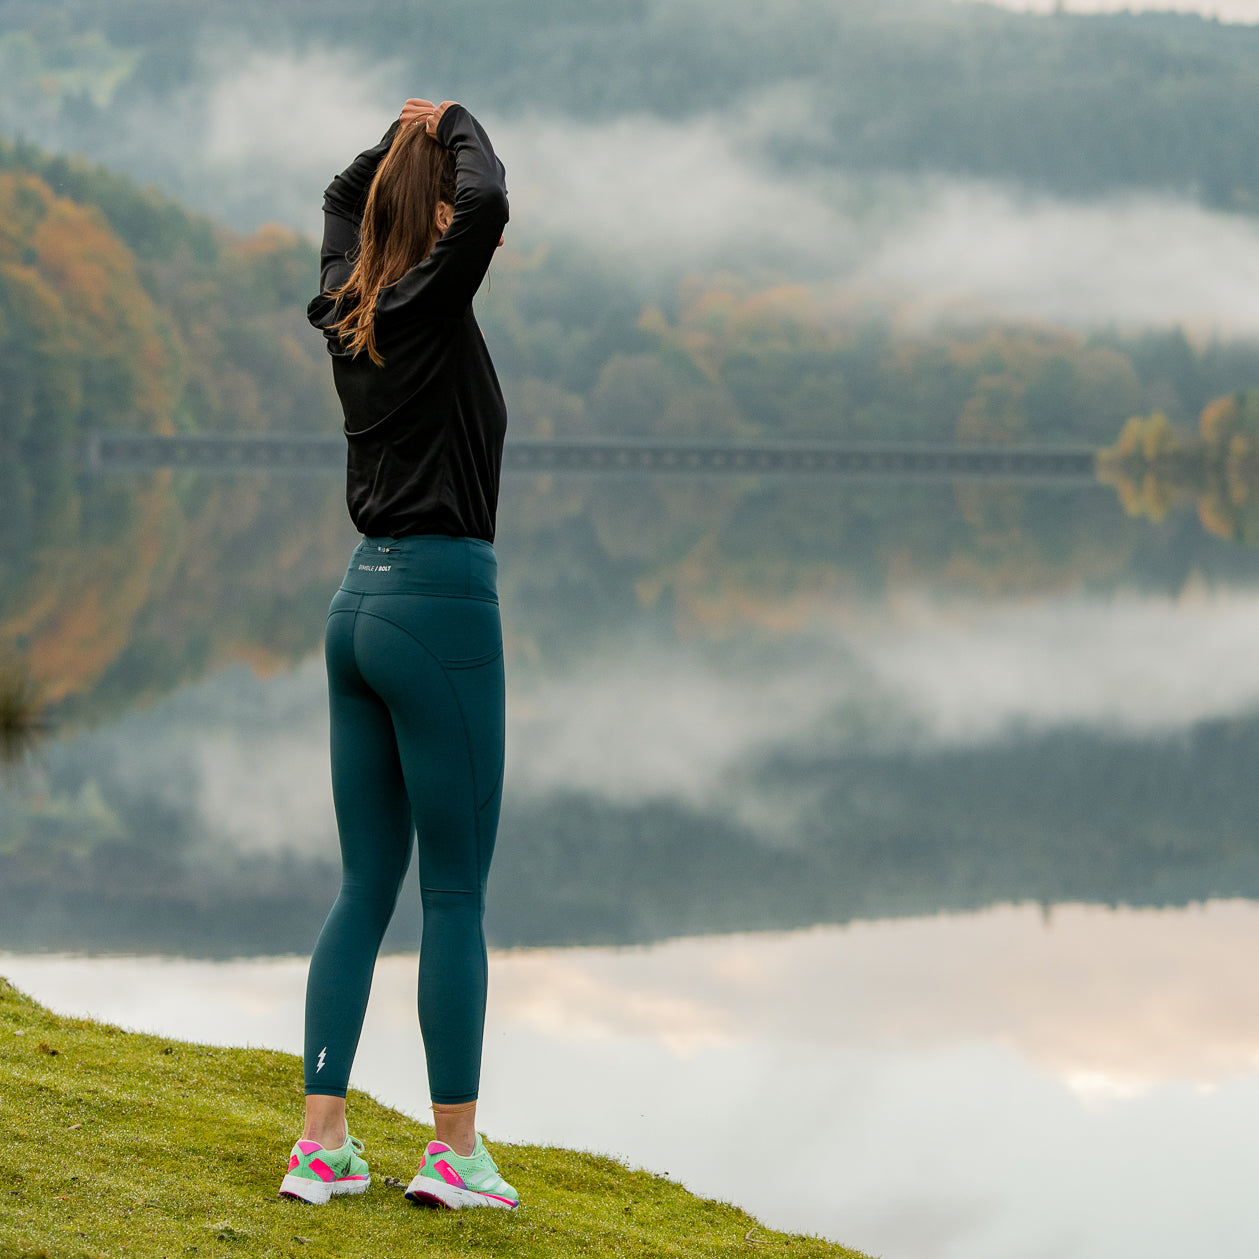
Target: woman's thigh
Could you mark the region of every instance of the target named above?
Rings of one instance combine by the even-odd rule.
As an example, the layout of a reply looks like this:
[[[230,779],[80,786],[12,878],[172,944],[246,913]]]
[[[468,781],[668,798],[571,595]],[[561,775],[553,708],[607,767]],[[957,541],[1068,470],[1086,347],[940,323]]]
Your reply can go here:
[[[355,611],[334,604],[327,623],[325,646],[329,692],[331,772],[334,803],[341,845],[344,881],[349,885],[380,884],[375,890],[383,894],[395,889],[405,870],[411,847],[411,821],[408,798],[392,718],[385,702],[365,683],[357,664],[355,644]]]
[[[367,596],[357,611],[356,656],[362,676],[389,709],[401,769],[419,841],[420,879],[425,890],[482,892],[494,846],[504,761],[504,685],[501,632],[497,605],[483,600],[417,595]]]

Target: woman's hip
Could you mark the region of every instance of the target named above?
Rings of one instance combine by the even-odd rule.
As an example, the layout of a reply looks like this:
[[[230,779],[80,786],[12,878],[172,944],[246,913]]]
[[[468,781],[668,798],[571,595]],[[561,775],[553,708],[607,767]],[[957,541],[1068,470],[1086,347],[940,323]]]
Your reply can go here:
[[[340,592],[367,596],[388,595],[426,595],[435,597],[479,600],[497,604],[497,561],[492,545],[482,539],[439,535],[413,535],[401,538],[363,538],[352,554]]]

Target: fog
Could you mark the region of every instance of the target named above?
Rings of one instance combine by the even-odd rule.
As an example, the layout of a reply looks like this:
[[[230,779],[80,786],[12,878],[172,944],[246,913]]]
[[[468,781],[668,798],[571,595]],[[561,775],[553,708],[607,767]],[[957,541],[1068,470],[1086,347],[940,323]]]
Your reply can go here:
[[[984,741],[1010,728],[1039,729],[1076,725],[1140,734],[1171,733],[1202,721],[1244,714],[1259,706],[1259,673],[1252,648],[1259,630],[1259,593],[1191,589],[1179,598],[1123,595],[1107,600],[1072,598],[1044,605],[958,604],[947,610],[927,604],[902,606],[900,623],[879,628],[855,646],[859,655],[886,691],[899,696],[935,740],[945,743]]]
[[[783,175],[758,158],[757,133],[772,145],[773,123],[784,115],[766,107],[738,134],[712,118],[682,125],[645,117],[585,128],[561,120],[494,123],[493,134],[513,176],[513,237],[578,243],[639,276],[665,281],[689,270],[717,269],[761,277],[776,269],[792,279],[810,281],[834,300],[886,303],[915,325],[1003,318],[1044,320],[1079,328],[1183,327],[1200,336],[1259,336],[1259,226],[1253,219],[1209,211],[1183,199],[1145,195],[1084,203],[1030,195],[992,184],[957,180]],[[790,112],[808,112],[802,96],[783,98]]]
[[[141,97],[116,111],[114,125],[93,136],[92,159],[142,180],[155,182],[184,204],[239,229],[251,230],[263,222],[279,221],[317,238],[321,228],[321,192],[334,174],[383,134],[408,94],[398,65],[368,62],[345,50],[315,47],[303,50],[254,50],[223,36],[204,48],[197,70],[187,83],[169,95]],[[77,147],[72,135],[54,126],[34,124],[16,129],[34,141],[53,147]]]
[[[731,130],[728,122],[702,118],[680,125],[645,115],[588,127],[558,118],[486,121],[508,170],[513,212],[512,234],[527,240],[540,238],[559,244],[572,241],[619,265],[626,274],[666,281],[691,270],[714,269],[753,274],[778,267],[797,277],[833,274],[853,267],[862,252],[861,227],[800,181],[785,181],[757,162],[758,143]]]
[[[1131,12],[1176,12],[1197,15],[1232,23],[1259,23],[1259,0],[984,0],[989,5],[1016,11],[1046,14],[1061,11],[1073,14],[1089,14]],[[955,3],[974,4],[977,0],[954,0]]]
[[[1019,196],[995,187],[949,183],[926,193],[923,206],[877,240],[867,261],[858,268],[848,285],[893,302],[911,320],[921,323],[1001,315],[1084,328],[1115,326],[1126,330],[1179,326],[1200,337],[1252,337],[1259,334],[1259,226],[1254,219],[1211,212],[1182,200],[1145,196],[1085,204]]]
[[[507,799],[510,805],[576,792],[627,807],[664,799],[735,821],[769,844],[788,836],[808,802],[797,783],[779,797],[756,771],[777,756],[988,745],[1010,735],[1078,726],[1129,738],[1172,736],[1202,721],[1244,715],[1259,709],[1259,592],[1191,591],[1180,599],[1122,595],[1109,600],[1063,599],[1030,604],[938,604],[906,595],[879,611],[820,604],[810,629],[789,642],[724,654],[694,644],[631,639],[561,670],[509,663]],[[241,670],[219,674],[110,729],[80,736],[54,755],[109,780],[108,798],[154,801],[176,819],[201,859],[216,853],[283,852],[333,861],[337,853],[329,784],[325,682],[318,656],[291,673],[260,681]]]
[[[508,171],[513,213],[508,245],[525,250],[540,242],[592,252],[644,293],[670,292],[686,273],[734,273],[753,283],[810,282],[831,304],[884,303],[912,326],[1008,318],[1047,321],[1080,329],[1182,326],[1197,336],[1259,336],[1259,228],[1253,219],[1206,210],[1183,197],[1148,194],[1085,202],[1029,194],[998,184],[939,178],[856,176],[835,169],[785,173],[774,162],[786,138],[806,137],[824,115],[809,84],[782,84],[748,100],[741,115],[663,119],[649,112],[594,124],[556,116],[483,116]],[[318,237],[322,188],[334,174],[381,135],[408,92],[442,97],[441,83],[404,85],[399,66],[359,63],[327,48],[234,54],[220,46],[176,98],[137,105],[96,156],[161,182],[196,206],[239,227],[277,219]]]

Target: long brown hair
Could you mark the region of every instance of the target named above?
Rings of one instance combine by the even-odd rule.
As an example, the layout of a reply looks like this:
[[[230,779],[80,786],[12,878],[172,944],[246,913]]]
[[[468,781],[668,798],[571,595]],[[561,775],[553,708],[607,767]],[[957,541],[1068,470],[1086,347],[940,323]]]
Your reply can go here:
[[[436,220],[439,201],[455,204],[455,166],[453,153],[427,134],[422,123],[400,126],[370,185],[361,226],[358,256],[348,280],[329,294],[346,313],[334,325],[344,345],[354,356],[365,349],[375,366],[385,363],[377,348],[375,337],[375,308],[379,291],[397,281],[428,254],[441,235]]]

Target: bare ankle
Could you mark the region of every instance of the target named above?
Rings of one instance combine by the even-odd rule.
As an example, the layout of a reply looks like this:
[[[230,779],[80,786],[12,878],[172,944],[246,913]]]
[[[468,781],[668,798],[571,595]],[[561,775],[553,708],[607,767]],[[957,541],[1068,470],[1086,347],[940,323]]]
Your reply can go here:
[[[348,1131],[345,1110],[345,1098],[321,1095],[308,1095],[306,1101],[304,1125],[301,1139],[313,1141],[330,1150],[338,1149],[345,1143]]]
[[[476,1149],[476,1101],[453,1105],[433,1104],[435,1132],[436,1139],[447,1145],[459,1156],[468,1158]]]
[[[335,1150],[344,1145],[346,1138],[346,1132],[324,1131],[308,1127],[303,1130],[301,1139],[315,1142],[328,1150]]]

